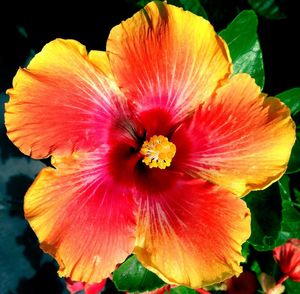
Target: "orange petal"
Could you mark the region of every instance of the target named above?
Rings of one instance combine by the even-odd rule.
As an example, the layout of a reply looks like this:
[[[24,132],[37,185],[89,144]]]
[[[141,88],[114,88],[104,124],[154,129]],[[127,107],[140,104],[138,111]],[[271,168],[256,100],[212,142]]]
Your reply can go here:
[[[96,67],[106,76],[112,79],[113,80],[114,79],[112,74],[111,69],[110,63],[106,52],[102,51],[95,50],[91,50],[88,54],[88,58],[91,63]]]
[[[217,91],[217,95],[205,103],[197,112],[187,127],[187,131],[193,136],[193,149],[186,161],[186,168],[188,173],[194,176],[201,177],[224,187],[237,195],[242,196],[253,190],[264,189],[282,176],[287,167],[292,147],[295,141],[295,125],[291,118],[289,109],[276,98],[266,96],[261,94],[259,88],[251,77],[245,74],[240,74],[235,76],[226,84]],[[175,134],[173,141],[177,142]]]
[[[134,206],[130,194],[113,185],[104,170],[103,157],[102,152],[98,151],[89,155],[79,154],[74,153],[72,157],[56,157],[53,162],[56,169],[50,167],[43,169],[25,196],[25,215],[34,231],[37,235],[42,249],[54,257],[60,265],[59,272],[60,276],[66,276],[75,281],[91,283],[98,283],[104,278],[108,277],[115,268],[117,264],[122,262],[132,251],[134,246],[135,228]]]
[[[117,112],[115,105],[117,98],[117,88],[113,80],[106,77],[112,77],[108,65],[108,60],[105,54],[92,53],[89,60],[85,47],[77,41],[56,39],[45,46],[41,52],[34,57],[26,69],[19,69],[13,81],[13,88],[7,91],[11,98],[6,105],[5,121],[9,137],[22,152],[35,158],[44,158],[52,154],[66,154],[78,150],[87,150],[99,146],[101,138],[105,138],[105,132],[109,118],[114,116]]]
[[[135,251],[138,258],[145,267],[152,271],[169,284],[180,284],[194,288],[198,288],[220,282],[234,275],[238,274],[243,270],[238,264],[244,260],[240,253],[242,243],[250,236],[250,214],[244,202],[215,185],[201,180],[192,180],[184,183],[177,183],[169,193],[154,195],[145,195],[141,201],[138,217],[137,236]]]
[[[226,44],[216,34],[209,22],[202,18],[180,8],[157,1],[150,3],[143,9],[130,18],[112,29],[107,42],[107,50],[114,74],[119,86],[141,109],[145,110],[155,107],[162,108],[173,112],[175,116],[186,115],[186,112],[192,110],[211,95],[222,80],[228,77],[231,71],[231,61]]]

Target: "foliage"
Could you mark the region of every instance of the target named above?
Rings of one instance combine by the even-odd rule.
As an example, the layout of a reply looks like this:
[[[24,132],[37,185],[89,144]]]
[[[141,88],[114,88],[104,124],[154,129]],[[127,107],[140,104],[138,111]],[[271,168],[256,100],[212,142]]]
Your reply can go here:
[[[230,53],[234,67],[234,73],[239,73],[241,72],[250,74],[256,81],[257,85],[258,84],[262,89],[264,85],[264,68],[263,64],[262,53],[259,42],[257,34],[257,30],[258,20],[256,15],[253,11],[249,10],[245,10],[240,13],[228,26],[227,28],[220,32],[220,36],[225,40],[229,47]]]
[[[118,269],[114,271],[113,280],[117,288],[120,290],[131,292],[141,292],[150,291],[162,287],[165,283],[160,279],[153,273],[144,268],[134,255],[126,260]]]
[[[255,11],[259,14],[269,19],[282,19],[286,17],[285,13],[281,10],[281,5],[283,1],[273,0],[248,0],[248,2]]]

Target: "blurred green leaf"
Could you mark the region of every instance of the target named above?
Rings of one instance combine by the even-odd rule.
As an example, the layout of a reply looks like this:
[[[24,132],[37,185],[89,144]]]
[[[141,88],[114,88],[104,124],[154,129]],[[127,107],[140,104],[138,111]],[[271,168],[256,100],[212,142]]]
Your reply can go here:
[[[290,183],[290,179],[288,175],[285,175],[278,181],[265,190],[252,192],[244,198],[251,212],[252,219],[251,220],[251,235],[248,241],[257,251],[267,251],[283,244],[290,238],[300,238],[300,212],[297,204],[291,199]]]
[[[154,0],[139,0],[138,2],[137,0],[137,5],[141,7],[143,7],[147,5],[149,3],[153,1]]]
[[[17,25],[16,27],[19,33],[26,39],[28,39],[28,35],[24,27],[22,26]]]
[[[277,97],[289,107],[291,111],[291,115],[294,116],[299,112],[300,112],[300,88],[293,88],[276,95],[276,97]]]
[[[289,279],[285,282],[284,281],[285,291],[284,293],[293,294],[299,294],[300,292],[300,284],[299,282],[295,282]]]
[[[179,287],[171,288],[171,289],[170,293],[173,294],[194,294],[199,293],[195,290],[184,286],[177,286]]]
[[[281,19],[286,18],[286,16],[280,8],[280,4],[278,0],[248,0],[249,5],[260,15],[269,19]]]
[[[273,256],[273,252],[270,250],[271,251],[258,252],[257,250],[256,255],[256,262],[258,263],[259,267],[258,269],[267,274],[276,278],[280,274],[280,270],[278,265],[275,261]],[[253,267],[254,269],[256,268],[254,267]]]
[[[248,241],[246,242],[242,245],[242,256],[247,260],[248,257],[250,253],[250,249],[249,247],[250,245]]]
[[[254,260],[251,265],[250,270],[256,273],[257,277],[262,272],[259,264],[257,260]]]
[[[254,191],[249,194],[244,198],[251,212],[251,235],[248,241],[255,249],[261,251],[272,250],[276,245],[276,241],[278,237],[281,227],[281,197],[278,185],[275,183],[267,189],[260,191]]]
[[[182,7],[185,10],[191,11],[192,12],[207,19],[207,14],[205,10],[201,4],[200,0],[168,0],[168,4],[172,4],[178,7]],[[152,0],[141,0],[137,2],[138,6],[143,7],[148,4],[148,3],[154,1]]]
[[[153,273],[142,266],[140,262],[138,261],[134,255],[126,260],[118,269],[114,271],[113,276],[113,280],[118,290],[130,292],[141,292],[150,291],[162,287],[165,283],[158,277]]]
[[[296,206],[294,202],[292,201],[290,191],[290,178],[286,175],[279,180],[278,185],[279,183],[280,192],[282,200],[282,219],[281,230],[284,232],[288,233],[288,238],[300,238],[300,213],[295,206]]]
[[[261,48],[258,39],[257,31],[258,21],[256,14],[251,10],[243,10],[227,27],[227,28],[220,32],[220,36],[226,41],[229,47],[230,53],[234,67],[234,73],[239,73],[241,72],[250,74],[256,81],[257,85],[258,84],[262,89],[264,85],[264,68]]]
[[[300,173],[294,173],[296,174],[289,175],[289,177],[291,180],[291,198],[292,198],[299,209],[300,212],[300,183],[299,179],[300,177]]]
[[[24,64],[24,67],[27,67],[32,59],[36,54],[35,50],[31,49],[29,53],[29,55],[26,60]]]
[[[144,7],[145,6],[153,0],[139,0],[138,2],[137,0],[137,5],[141,7]]]
[[[297,121],[297,115],[300,114],[300,88],[295,88],[288,90],[276,95],[276,97],[277,97],[289,107],[291,111],[291,114],[296,124],[300,122]],[[293,147],[286,174],[291,174],[300,171],[300,155],[299,157],[300,151],[300,130],[296,135],[296,141],[294,146]]]

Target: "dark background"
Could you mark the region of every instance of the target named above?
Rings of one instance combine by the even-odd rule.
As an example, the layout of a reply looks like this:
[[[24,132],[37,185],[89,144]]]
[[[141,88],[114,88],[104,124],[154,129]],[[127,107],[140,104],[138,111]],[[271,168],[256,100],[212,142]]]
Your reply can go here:
[[[110,1],[98,1],[97,5],[90,2],[70,3],[41,2],[35,5],[15,3],[0,7],[0,93],[11,87],[12,79],[19,66],[24,66],[27,59],[35,53],[39,52],[46,43],[58,37],[75,39],[86,45],[88,50],[94,49],[105,50],[105,43],[111,28],[130,16],[139,9],[132,0]],[[23,216],[23,197],[36,174],[44,166],[42,162],[29,159],[20,153],[5,136],[5,128],[3,122],[3,104],[8,98],[1,93],[0,112],[0,257],[0,293],[24,293],[28,294],[43,293],[59,294],[65,292],[64,281],[56,276],[56,263],[39,249],[38,244],[35,237]],[[264,92],[273,95],[300,85],[299,71],[300,67],[299,20],[297,13],[296,1],[282,1],[282,9],[288,18],[280,20],[270,20],[260,16],[258,32],[264,58],[266,79]],[[224,28],[241,10],[250,8],[246,1],[203,0],[209,19],[218,31]],[[115,292],[111,284],[107,287],[107,292]]]

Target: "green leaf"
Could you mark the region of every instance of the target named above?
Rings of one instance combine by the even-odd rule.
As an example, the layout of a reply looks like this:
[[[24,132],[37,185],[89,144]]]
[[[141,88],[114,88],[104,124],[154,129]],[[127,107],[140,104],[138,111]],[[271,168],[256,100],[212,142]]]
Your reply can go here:
[[[248,0],[249,5],[260,15],[269,19],[281,19],[286,18],[286,16],[282,11],[280,8],[279,2],[281,2],[282,1],[274,0]]]
[[[245,242],[242,246],[242,256],[247,260],[248,257],[250,253],[250,249],[249,246],[250,246],[249,242]]]
[[[299,180],[300,176],[300,173],[296,173],[292,175],[289,175],[289,177],[291,181],[290,188],[291,186],[291,197],[294,201],[296,206],[300,208],[300,184]]]
[[[262,272],[259,264],[257,260],[254,260],[251,265],[250,270],[256,273],[257,277]]]
[[[228,44],[233,64],[234,73],[241,73],[241,72],[250,74],[256,81],[257,85],[258,84],[262,89],[264,85],[264,68],[261,48],[258,39],[257,31],[258,21],[256,14],[251,10],[243,10],[227,27],[227,28],[220,32],[220,35]]]
[[[290,238],[300,238],[300,212],[297,204],[291,199],[290,184],[290,180],[289,176],[285,175],[278,181],[265,190],[252,192],[244,198],[251,212],[252,219],[251,220],[251,235],[248,241],[257,251],[265,251],[270,250],[285,243]]]
[[[299,294],[300,292],[300,284],[299,282],[295,282],[289,279],[285,282],[284,281],[285,291],[284,293],[293,294]]]
[[[300,88],[295,88],[288,90],[277,95],[276,96],[290,108],[292,117],[293,117],[296,123],[299,123],[297,114],[300,114]],[[288,165],[288,168],[286,172],[288,174],[296,173],[296,172],[300,171],[300,155],[299,157],[300,151],[300,131],[296,133],[296,141],[293,147],[292,151]]]
[[[202,5],[201,6],[200,0],[169,0],[168,3],[168,4],[172,4],[178,7],[182,7],[185,10],[191,11],[192,12],[207,19],[207,14],[205,10]],[[137,2],[138,6],[143,7],[148,4],[148,3],[154,1],[152,0],[141,0]]]
[[[276,95],[276,97],[277,97],[289,107],[291,112],[291,115],[294,116],[299,112],[300,112],[300,88],[293,88]]]
[[[291,197],[290,188],[290,178],[286,175],[279,180],[278,185],[279,183],[280,192],[282,200],[282,222],[281,226],[283,227],[280,229],[288,234],[288,238],[300,238],[300,213],[298,209],[296,208],[296,204],[292,201]]]
[[[168,4],[172,4],[178,6],[178,7],[182,7],[186,10],[193,12],[193,13],[203,17],[206,19],[208,19],[207,13],[206,12],[202,5],[201,6],[200,0],[169,0],[168,3]]]
[[[263,272],[271,276],[275,277],[278,275],[279,271],[279,267],[277,263],[275,261],[273,256],[273,252],[270,250],[271,251],[261,252],[256,251],[255,261],[258,263],[259,267],[258,269],[260,269],[262,273]],[[254,267],[253,267],[254,269],[256,268]]]
[[[149,3],[153,1],[151,0],[139,0],[141,1],[137,1],[137,5],[141,7],[143,7],[147,5]]]
[[[199,293],[195,290],[184,286],[178,286],[180,287],[171,288],[171,289],[170,293],[173,294],[194,294]]]
[[[113,276],[113,280],[119,291],[137,292],[141,292],[150,291],[162,287],[165,283],[158,277],[155,274],[144,268],[134,255],[126,260],[118,269],[114,271]]]
[[[261,251],[272,250],[276,245],[276,241],[278,237],[279,232],[281,228],[281,198],[278,186],[277,184],[274,184],[268,188],[262,191],[254,191],[249,194],[244,198],[251,212],[251,235],[248,241],[255,249]]]

